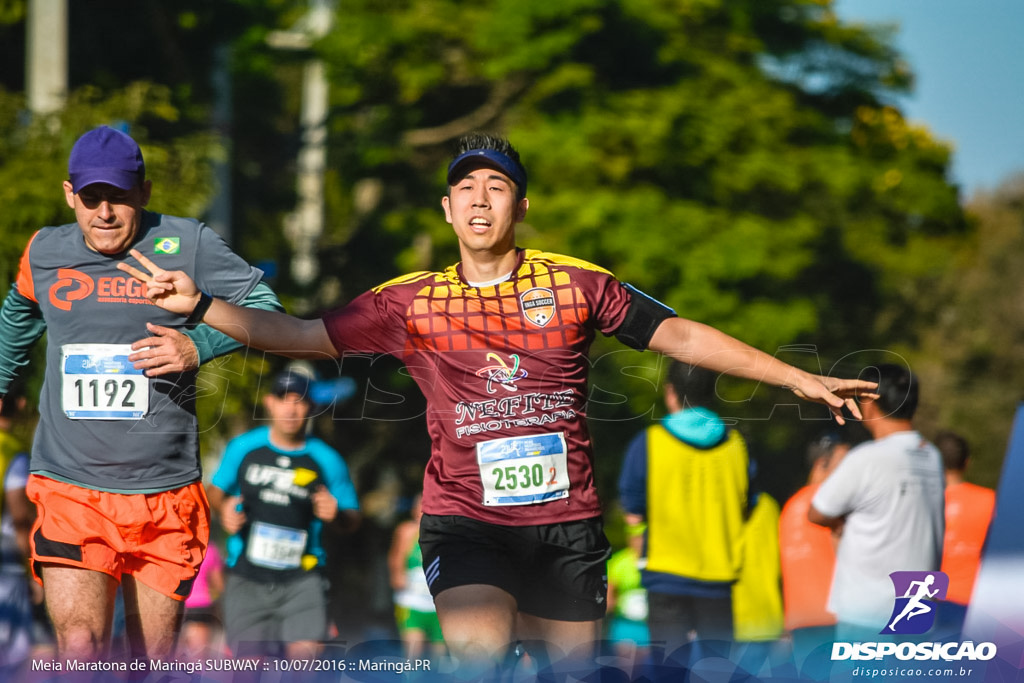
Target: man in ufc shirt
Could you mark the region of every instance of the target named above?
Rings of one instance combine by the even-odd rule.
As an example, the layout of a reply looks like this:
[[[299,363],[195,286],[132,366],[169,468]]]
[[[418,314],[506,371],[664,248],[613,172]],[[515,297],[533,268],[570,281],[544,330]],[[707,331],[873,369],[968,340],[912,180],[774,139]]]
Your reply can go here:
[[[36,231],[22,255],[18,277],[0,312],[0,394],[4,393],[36,341],[47,333],[45,378],[39,402],[40,417],[32,448],[27,493],[39,511],[31,536],[33,573],[41,579],[61,658],[102,659],[109,643],[116,588],[122,584],[130,645],[135,656],[163,656],[173,651],[184,598],[188,595],[208,541],[208,504],[201,485],[195,410],[195,380],[198,363],[239,347],[234,341],[185,317],[151,305],[144,287],[115,268],[130,248],[143,252],[165,266],[187,270],[198,282],[236,304],[280,309],[275,294],[261,282],[262,272],[247,265],[210,229],[198,221],[144,211],[151,192],[140,148],[130,136],[106,126],[85,133],[72,148],[63,192],[77,222]]]
[[[386,353],[402,359],[428,400],[427,422],[433,449],[425,473],[421,541],[425,570],[447,645],[458,660],[500,664],[517,639],[548,650],[531,652],[541,660],[587,649],[597,640],[605,607],[605,565],[610,549],[603,533],[593,474],[593,453],[585,419],[589,347],[596,333],[613,334],[633,348],[657,350],[685,362],[789,388],[799,396],[829,405],[837,419],[858,391],[869,391],[873,384],[810,375],[704,325],[677,317],[670,309],[617,280],[610,272],[584,261],[516,246],[515,227],[528,212],[526,171],[509,141],[484,134],[464,137],[448,169],[448,191],[440,203],[459,241],[462,261],[440,272],[415,273],[390,281],[313,321],[249,311],[212,298],[186,276],[137,257],[149,275],[125,263],[119,267],[148,283],[148,294],[157,305],[199,318],[214,328],[245,335],[245,343],[257,348],[285,349],[289,355],[340,356],[347,351]]]
[[[280,648],[289,660],[314,656],[327,635],[326,598],[322,571],[325,558],[320,535],[326,523],[341,531],[352,531],[359,521],[357,496],[341,455],[320,439],[305,434],[312,404],[309,379],[295,370],[279,373],[263,403],[269,422],[229,441],[209,489],[210,506],[219,512],[220,520],[228,534],[228,569],[222,606],[228,646],[235,655],[277,654]]]

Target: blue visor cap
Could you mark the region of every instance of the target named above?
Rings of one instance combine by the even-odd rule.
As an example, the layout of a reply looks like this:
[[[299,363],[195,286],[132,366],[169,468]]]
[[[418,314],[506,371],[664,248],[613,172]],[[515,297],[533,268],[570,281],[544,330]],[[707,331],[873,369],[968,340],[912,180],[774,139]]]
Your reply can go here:
[[[465,176],[465,169],[471,165],[492,167],[504,173],[516,184],[520,197],[525,197],[527,188],[527,177],[526,172],[522,165],[503,153],[490,149],[474,149],[463,153],[454,159],[448,167],[447,176],[447,182],[449,186],[453,186]]]

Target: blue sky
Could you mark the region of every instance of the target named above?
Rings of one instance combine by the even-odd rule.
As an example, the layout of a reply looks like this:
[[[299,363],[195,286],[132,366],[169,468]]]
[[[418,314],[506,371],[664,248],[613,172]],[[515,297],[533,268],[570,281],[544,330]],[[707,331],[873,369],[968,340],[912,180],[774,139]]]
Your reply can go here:
[[[966,199],[977,190],[993,189],[1013,172],[1024,172],[1024,0],[835,0],[834,5],[841,21],[899,24],[895,42],[917,77],[914,93],[900,102],[908,119],[925,124],[936,137],[954,144],[953,175]]]

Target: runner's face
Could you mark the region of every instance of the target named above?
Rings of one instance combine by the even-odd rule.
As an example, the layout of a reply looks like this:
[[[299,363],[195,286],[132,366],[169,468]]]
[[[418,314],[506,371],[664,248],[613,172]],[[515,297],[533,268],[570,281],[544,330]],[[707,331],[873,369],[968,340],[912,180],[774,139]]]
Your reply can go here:
[[[447,221],[451,224],[459,240],[464,259],[475,253],[485,253],[491,255],[498,255],[515,250],[515,224],[524,219],[528,206],[528,199],[516,200],[517,191],[514,182],[504,173],[488,167],[479,167],[472,170],[458,182],[449,188],[449,194],[441,199]]]
[[[127,191],[105,183],[92,183],[75,194],[69,181],[63,183],[67,203],[74,211],[88,248],[97,252],[110,255],[122,253],[131,246],[139,232],[143,208],[149,201],[152,183],[147,180],[142,185]]]
[[[271,394],[266,396],[264,402],[265,407],[271,420],[271,430],[284,440],[294,440],[304,435],[310,408],[309,403],[298,393],[288,393],[280,397]]]

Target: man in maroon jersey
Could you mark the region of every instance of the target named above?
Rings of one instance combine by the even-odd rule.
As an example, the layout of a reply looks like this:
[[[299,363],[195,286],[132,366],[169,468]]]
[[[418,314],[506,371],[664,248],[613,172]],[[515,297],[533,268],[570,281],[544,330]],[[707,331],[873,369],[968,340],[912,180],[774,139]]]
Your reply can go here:
[[[852,396],[873,389],[872,383],[811,375],[705,325],[677,317],[672,310],[616,279],[610,272],[578,259],[516,247],[515,227],[527,214],[526,173],[518,154],[504,138],[473,134],[462,139],[448,170],[448,191],[440,203],[459,240],[462,261],[441,272],[418,272],[387,282],[314,321],[236,307],[202,293],[184,273],[164,271],[140,255],[135,255],[150,275],[123,263],[122,269],[149,283],[148,294],[157,305],[201,320],[253,347],[300,357],[340,356],[347,351],[386,353],[402,359],[427,399],[432,451],[425,474],[421,539],[425,570],[448,647],[461,661],[501,663],[517,639],[547,650],[530,652],[541,660],[588,652],[599,636],[606,598],[605,563],[609,555],[593,475],[593,454],[585,418],[589,347],[596,333],[612,334],[633,348],[655,350],[684,362],[790,389],[802,398],[828,405],[839,422],[844,405],[858,415]]]

